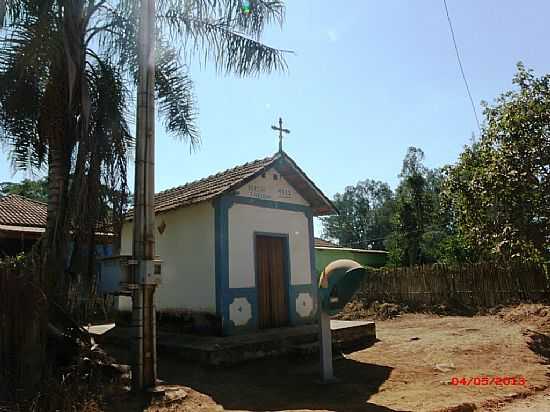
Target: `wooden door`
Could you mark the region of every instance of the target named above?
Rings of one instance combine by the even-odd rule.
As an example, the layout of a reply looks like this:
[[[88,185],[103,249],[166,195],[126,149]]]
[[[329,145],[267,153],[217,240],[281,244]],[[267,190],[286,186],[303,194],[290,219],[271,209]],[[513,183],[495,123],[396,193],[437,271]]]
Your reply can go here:
[[[256,238],[256,260],[258,304],[259,316],[259,328],[266,328],[281,327],[288,325],[288,311],[287,284],[285,274],[285,239],[280,237],[262,236],[258,235]]]

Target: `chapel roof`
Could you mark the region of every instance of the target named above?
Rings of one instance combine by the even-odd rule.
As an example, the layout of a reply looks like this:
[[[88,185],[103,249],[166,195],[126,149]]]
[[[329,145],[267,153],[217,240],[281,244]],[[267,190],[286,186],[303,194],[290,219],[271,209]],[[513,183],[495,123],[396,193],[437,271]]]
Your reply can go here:
[[[47,214],[47,204],[15,194],[11,194],[0,197],[0,226],[44,228],[46,226]]]
[[[260,175],[268,169],[274,166],[279,173],[311,206],[314,215],[324,215],[336,213],[336,209],[332,203],[285,152],[278,152],[272,156],[246,163],[193,182],[157,193],[154,198],[155,208],[155,213],[160,213],[213,199],[232,192]],[[133,214],[131,210],[129,217]]]

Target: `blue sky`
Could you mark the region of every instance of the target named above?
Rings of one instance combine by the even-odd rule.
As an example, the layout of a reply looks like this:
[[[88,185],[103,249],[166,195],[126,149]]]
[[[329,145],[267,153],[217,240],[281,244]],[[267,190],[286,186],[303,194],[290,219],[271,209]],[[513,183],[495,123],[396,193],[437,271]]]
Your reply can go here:
[[[450,36],[442,0],[352,0],[345,2],[318,0],[287,0],[286,23],[281,31],[278,27],[268,28],[263,41],[275,47],[294,50],[296,54],[287,56],[288,72],[244,79],[216,74],[212,67],[202,69],[192,62],[190,67],[200,111],[199,124],[203,140],[199,150],[190,153],[188,145],[165,135],[160,121],[157,128],[156,187],[161,190],[201,178],[224,169],[272,154],[277,148],[277,136],[269,129],[281,115],[292,134],[284,141],[284,148],[329,197],[364,178],[383,180],[396,187],[403,157],[408,146],[421,147],[425,152],[428,167],[437,167],[454,162],[477,128],[460,74]],[[510,88],[517,61],[521,60],[538,74],[550,72],[550,26],[546,23],[550,12],[550,1],[447,0],[464,66],[476,105],[481,100],[491,101],[501,92]],[[0,166],[0,181],[21,180],[25,175],[13,174],[4,154]]]

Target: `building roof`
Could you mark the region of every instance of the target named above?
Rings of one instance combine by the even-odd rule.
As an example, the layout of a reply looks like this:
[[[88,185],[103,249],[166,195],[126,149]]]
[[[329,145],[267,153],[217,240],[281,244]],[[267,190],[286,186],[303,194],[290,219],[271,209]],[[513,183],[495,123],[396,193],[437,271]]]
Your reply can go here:
[[[5,196],[0,196],[0,233],[10,237],[17,233],[26,233],[31,235],[38,236],[45,232],[47,223],[47,204],[39,201],[15,194],[10,194]],[[111,238],[113,233],[106,231],[97,231],[96,234],[99,237]]]
[[[330,241],[315,237],[314,239],[314,243],[315,247],[325,247],[336,248],[340,248],[340,246]]]
[[[330,241],[315,237],[314,240],[314,244],[316,249],[325,250],[335,250],[355,252],[373,254],[388,254],[388,252],[383,250],[361,249],[352,248],[341,246]]]
[[[0,226],[27,228],[43,228],[46,226],[47,214],[47,204],[18,195],[14,194],[10,194],[0,198]]]
[[[315,185],[286,153],[279,152],[272,156],[250,162],[184,185],[160,192],[155,195],[155,213],[160,213],[217,198],[233,191],[257,177],[271,167],[275,167],[279,173],[311,206],[315,215],[325,215],[335,213],[336,209],[331,202]],[[128,217],[131,218],[133,213],[131,211]]]
[[[339,246],[333,247],[315,246],[315,249],[320,250],[330,250],[341,251],[354,252],[368,254],[389,254],[389,252],[387,251],[382,250],[366,249],[360,249],[343,247]]]

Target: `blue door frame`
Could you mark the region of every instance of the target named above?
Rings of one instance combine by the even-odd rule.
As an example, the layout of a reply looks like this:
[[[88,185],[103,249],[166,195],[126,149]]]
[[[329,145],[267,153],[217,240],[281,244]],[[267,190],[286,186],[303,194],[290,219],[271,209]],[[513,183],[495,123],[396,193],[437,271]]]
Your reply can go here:
[[[310,207],[300,205],[261,199],[232,195],[227,195],[216,199],[213,203],[215,216],[215,274],[216,296],[216,312],[222,323],[222,335],[229,335],[241,333],[252,330],[256,330],[258,326],[257,313],[257,297],[256,288],[229,288],[229,209],[235,204],[241,204],[273,209],[285,210],[304,213],[308,221],[311,280],[311,285],[292,285],[290,281],[291,277],[290,256],[290,245],[289,249],[288,286],[289,321],[291,325],[297,325],[315,322],[317,313],[317,297],[318,293],[317,276],[315,269],[315,257],[313,223],[313,215]],[[230,319],[229,314],[229,306],[235,298],[246,297],[252,308],[252,317],[246,326],[236,327]],[[311,317],[305,319],[298,316],[296,312],[296,298],[301,293],[311,294],[314,304],[314,308]]]

